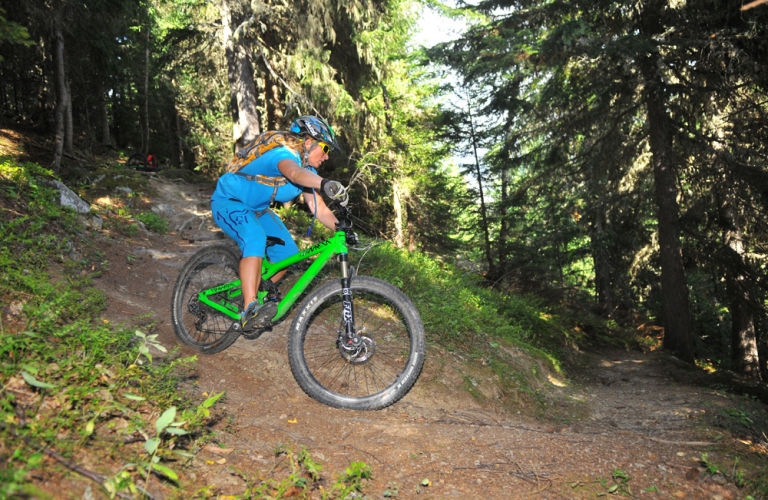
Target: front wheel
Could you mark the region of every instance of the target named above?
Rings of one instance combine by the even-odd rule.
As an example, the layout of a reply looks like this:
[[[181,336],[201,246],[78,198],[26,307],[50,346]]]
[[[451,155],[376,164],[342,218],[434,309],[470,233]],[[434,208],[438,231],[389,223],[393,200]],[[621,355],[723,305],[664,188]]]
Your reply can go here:
[[[175,334],[184,343],[195,347],[205,354],[213,354],[224,350],[237,340],[241,333],[239,322],[200,301],[197,297],[201,291],[234,281],[238,279],[239,256],[229,247],[222,245],[213,245],[198,250],[187,262],[180,273],[174,288],[171,305],[172,321]],[[230,297],[227,290],[208,297],[221,305],[235,311],[241,307],[241,297]]]
[[[358,410],[374,410],[386,407],[400,400],[414,385],[423,366],[425,354],[425,333],[419,314],[412,302],[397,288],[377,278],[355,275],[350,284],[354,307],[354,329],[362,341],[359,350],[353,353],[342,346],[345,333],[341,282],[335,281],[326,283],[311,292],[299,307],[292,324],[289,339],[289,360],[294,377],[307,394],[321,403],[334,407]]]

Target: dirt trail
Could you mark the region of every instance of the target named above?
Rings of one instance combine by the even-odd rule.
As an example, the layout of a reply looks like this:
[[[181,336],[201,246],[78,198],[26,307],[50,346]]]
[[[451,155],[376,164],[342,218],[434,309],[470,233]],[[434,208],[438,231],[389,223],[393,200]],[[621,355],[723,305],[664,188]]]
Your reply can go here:
[[[492,402],[480,404],[462,389],[462,364],[454,357],[430,345],[424,372],[411,393],[395,406],[376,412],[354,412],[328,408],[307,397],[295,382],[289,369],[286,351],[288,320],[256,340],[241,339],[220,355],[198,357],[196,384],[190,386],[198,395],[227,390],[227,400],[220,406],[230,416],[219,423],[230,432],[219,434],[223,446],[234,449],[223,466],[214,461],[222,458],[202,450],[185,480],[216,487],[221,494],[242,494],[246,484],[230,470],[231,465],[253,478],[272,470],[277,444],[305,446],[324,467],[323,477],[329,481],[353,460],[362,460],[373,468],[374,480],[364,489],[371,498],[382,498],[385,490],[397,488],[398,498],[592,498],[607,491],[600,479],[610,488],[612,471],[622,469],[630,478],[626,483],[636,498],[742,498],[734,485],[720,485],[722,477],[703,474],[697,459],[701,451],[701,415],[719,403],[719,395],[675,382],[677,368],[660,355],[619,352],[595,357],[583,378],[570,389],[572,397],[583,400],[591,414],[573,425],[555,427],[523,419]],[[111,298],[105,316],[115,322],[140,325],[153,321],[163,343],[169,347],[178,345],[169,320],[170,295],[180,267],[195,250],[211,241],[191,243],[181,238],[180,225],[200,236],[213,228],[206,202],[212,188],[152,177],[151,184],[157,193],[151,203],[170,218],[172,232],[166,235],[142,234],[128,241],[111,238],[108,233],[99,233],[97,241],[109,260],[109,270],[96,282]],[[710,458],[716,459],[718,446],[709,448]],[[196,351],[184,347],[181,353],[193,355]],[[424,478],[432,481],[430,486],[419,486]],[[144,316],[151,309],[154,318]]]

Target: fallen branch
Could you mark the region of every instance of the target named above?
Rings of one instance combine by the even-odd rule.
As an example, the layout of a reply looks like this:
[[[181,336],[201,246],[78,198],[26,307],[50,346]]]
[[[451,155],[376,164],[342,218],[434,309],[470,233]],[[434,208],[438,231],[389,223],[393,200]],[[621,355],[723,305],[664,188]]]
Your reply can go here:
[[[87,158],[81,154],[79,158],[69,153],[63,152],[62,156],[68,159],[76,161],[87,161]],[[53,153],[54,149],[44,146],[40,145],[33,141],[27,142],[32,146],[42,150],[47,151]]]
[[[42,449],[46,454],[60,463],[69,469],[97,483],[100,487],[104,488],[104,484],[105,477],[101,475],[83,468],[72,462],[47,447]],[[156,500],[148,491],[137,485],[136,485],[137,490],[143,494],[147,500]],[[133,496],[118,492],[117,495],[118,497],[130,500]]]
[[[683,445],[692,446],[713,446],[721,443],[713,442],[691,441],[679,441],[665,440],[657,438],[651,437],[647,437],[647,439],[657,442],[665,444]]]

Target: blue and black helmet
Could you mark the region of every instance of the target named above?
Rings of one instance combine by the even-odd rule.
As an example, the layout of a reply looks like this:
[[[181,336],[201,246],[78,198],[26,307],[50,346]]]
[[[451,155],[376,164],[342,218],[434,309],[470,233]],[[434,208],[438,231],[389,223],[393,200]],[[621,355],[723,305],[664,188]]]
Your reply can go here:
[[[307,135],[316,140],[325,142],[335,150],[339,152],[342,150],[338,144],[333,130],[325,120],[311,115],[306,115],[300,117],[293,121],[290,127],[290,132],[300,135]]]

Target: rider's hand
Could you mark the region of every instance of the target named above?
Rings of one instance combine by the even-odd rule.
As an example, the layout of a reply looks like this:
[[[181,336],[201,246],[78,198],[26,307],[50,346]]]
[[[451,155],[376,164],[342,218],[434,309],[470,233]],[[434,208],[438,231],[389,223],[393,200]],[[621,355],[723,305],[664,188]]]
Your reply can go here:
[[[346,189],[340,182],[326,179],[322,179],[321,184],[321,189],[330,199],[335,200],[344,200],[348,199],[348,194]]]

